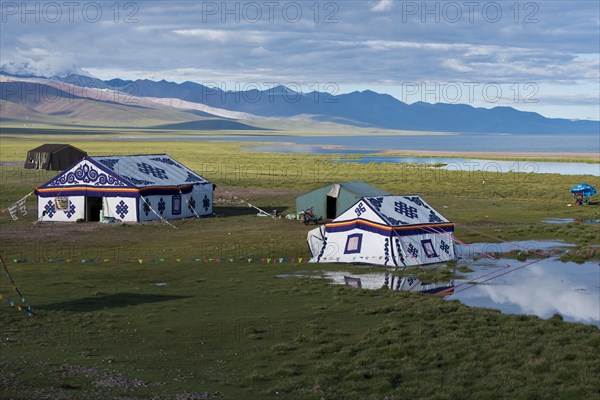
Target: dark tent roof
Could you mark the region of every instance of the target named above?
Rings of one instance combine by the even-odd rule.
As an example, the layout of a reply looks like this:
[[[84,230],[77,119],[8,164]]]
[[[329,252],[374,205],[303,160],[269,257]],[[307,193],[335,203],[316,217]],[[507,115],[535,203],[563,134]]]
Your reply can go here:
[[[88,155],[86,152],[69,144],[44,144],[28,151],[24,167],[27,169],[37,169],[54,170],[58,171],[63,170],[76,163]]]

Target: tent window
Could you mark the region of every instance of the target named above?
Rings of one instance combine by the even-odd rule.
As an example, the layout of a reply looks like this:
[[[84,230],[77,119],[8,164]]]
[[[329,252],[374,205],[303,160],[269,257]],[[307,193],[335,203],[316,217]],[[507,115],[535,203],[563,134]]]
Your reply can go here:
[[[175,195],[177,196],[173,196],[172,201],[172,215],[177,215],[181,214],[181,196],[179,195]]]
[[[55,200],[56,209],[59,210],[68,210],[69,206],[69,198],[67,197],[56,197]]]
[[[362,234],[352,234],[347,237],[347,240],[344,253],[349,254],[360,253],[362,244]]]
[[[428,259],[429,258],[433,258],[438,257],[438,256],[434,249],[431,239],[421,240],[422,247]]]

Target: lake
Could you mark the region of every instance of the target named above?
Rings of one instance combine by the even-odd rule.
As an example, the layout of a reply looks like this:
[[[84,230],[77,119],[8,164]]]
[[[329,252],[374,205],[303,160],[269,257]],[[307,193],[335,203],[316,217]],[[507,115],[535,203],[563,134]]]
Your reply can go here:
[[[413,163],[426,165],[429,164],[444,164],[446,165],[438,167],[447,170],[476,171],[482,171],[492,173],[505,172],[542,173],[549,173],[565,175],[587,175],[600,176],[600,164],[579,163],[571,162],[521,161],[485,160],[479,159],[452,158],[406,157],[370,157],[366,156],[358,159],[335,160],[341,162],[364,163],[380,163],[384,162],[395,163]]]
[[[290,145],[270,147],[249,147],[250,151],[289,152],[320,153],[355,153],[364,154],[387,150],[459,151],[470,152],[546,152],[569,153],[600,153],[600,132],[599,135],[522,135],[500,134],[457,134],[435,135],[373,135],[351,136],[304,136],[260,135],[206,136],[168,137],[155,138],[149,137],[143,138],[127,137],[118,140],[161,140],[184,141],[223,141],[232,142],[293,143],[304,146],[300,149]],[[327,149],[322,146],[341,146],[345,149]]]

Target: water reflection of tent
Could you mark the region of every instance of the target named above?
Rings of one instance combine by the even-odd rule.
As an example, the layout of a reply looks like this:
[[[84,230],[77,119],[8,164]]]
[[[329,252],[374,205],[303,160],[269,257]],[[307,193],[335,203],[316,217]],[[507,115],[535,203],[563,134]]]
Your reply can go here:
[[[430,283],[421,281],[414,276],[405,276],[399,277],[391,276],[387,273],[381,276],[383,277],[382,287],[386,287],[393,290],[400,291],[406,291],[423,293],[434,294],[442,292],[445,295],[453,294],[454,284],[451,282],[442,282]],[[359,288],[363,287],[361,278],[348,276],[344,276],[345,285]]]
[[[570,193],[574,196],[576,200],[576,204],[581,205],[589,202],[589,197],[596,195],[597,192],[595,188],[590,185],[585,183],[581,183],[574,186],[570,189]]]

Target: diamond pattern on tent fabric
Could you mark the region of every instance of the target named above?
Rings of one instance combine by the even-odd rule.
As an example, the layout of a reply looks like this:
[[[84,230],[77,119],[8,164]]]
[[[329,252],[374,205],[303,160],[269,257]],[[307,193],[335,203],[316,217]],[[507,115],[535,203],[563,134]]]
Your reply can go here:
[[[52,200],[49,200],[47,204],[45,205],[44,209],[49,218],[52,218],[55,213],[56,213],[56,209],[54,203],[53,204]]]
[[[66,216],[70,219],[75,213],[76,208],[74,204],[73,203],[69,201],[69,205],[68,209],[64,211]]]
[[[117,159],[102,159],[98,161],[103,164],[105,166],[112,170],[114,170],[114,166],[120,161]]]
[[[208,210],[210,206],[210,199],[208,199],[207,195],[205,195],[203,201],[202,199],[203,207],[206,210],[204,211],[208,211]]]
[[[187,178],[186,178],[185,182],[201,182],[202,180],[201,178],[196,175],[191,173],[192,172],[188,172]]]
[[[151,158],[150,160],[159,162],[170,165],[174,166],[181,169],[183,167],[169,158],[168,158],[154,157],[156,158]]]
[[[418,218],[418,210],[414,207],[410,206],[405,203],[400,201],[396,201],[395,203],[394,201],[394,209],[397,213],[402,214],[409,218],[413,219]]]
[[[409,245],[407,251],[409,253],[414,257],[417,258],[419,253],[418,249],[414,247],[412,243],[410,244]]]
[[[188,207],[192,213],[193,212],[194,212],[196,204],[196,202],[194,198],[192,197],[191,196],[188,202]]]
[[[154,183],[155,182],[139,179],[133,177],[123,176],[123,177],[131,182],[136,185],[149,185]]]
[[[441,251],[446,252],[444,253],[449,254],[450,246],[443,240],[441,240],[440,247]]]
[[[432,223],[439,223],[443,222],[441,218],[432,210],[431,210],[429,214],[429,222]]]
[[[156,178],[164,180],[169,178],[168,177],[165,170],[161,168],[155,167],[151,165],[141,162],[143,163],[137,163],[138,169],[141,172],[145,174],[154,176]]]
[[[146,216],[148,216],[151,209],[151,204],[149,200],[147,199],[145,199],[143,206],[143,212],[144,212]]]
[[[367,211],[363,203],[361,203],[363,202],[359,203],[358,207],[354,210],[358,217],[359,215],[359,218],[361,214]]]
[[[122,199],[117,205],[116,208],[116,213],[122,218],[124,218],[127,213],[128,215],[128,207]]]
[[[158,203],[158,210],[161,216],[162,216],[164,212],[166,209],[166,204],[163,198],[161,197]]]

